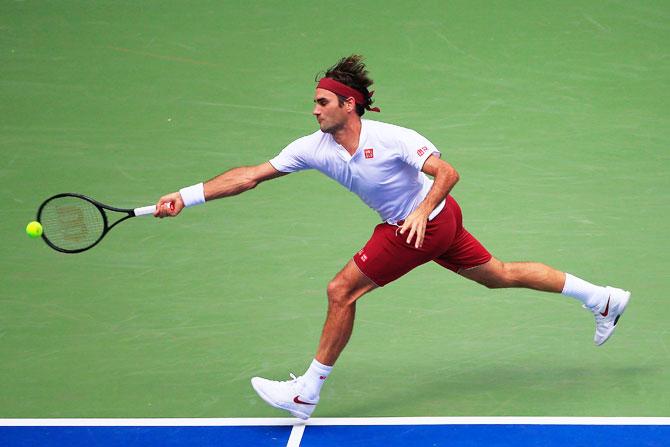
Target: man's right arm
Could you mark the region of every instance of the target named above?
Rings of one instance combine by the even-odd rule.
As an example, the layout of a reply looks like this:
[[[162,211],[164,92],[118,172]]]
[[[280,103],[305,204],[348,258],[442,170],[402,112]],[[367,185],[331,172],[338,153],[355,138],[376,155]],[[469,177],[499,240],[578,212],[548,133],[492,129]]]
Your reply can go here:
[[[287,174],[276,169],[268,162],[255,166],[239,167],[231,169],[204,183],[204,196],[206,201],[210,201],[216,199],[236,195],[254,188],[261,182],[282,176]],[[184,202],[180,192],[175,192],[164,196],[160,198],[156,205],[157,209],[153,216],[160,217],[173,217],[179,214],[184,207]]]
[[[261,182],[282,176],[287,174],[277,170],[268,162],[255,166],[234,168],[204,183],[204,192],[206,201],[236,195],[254,188]]]

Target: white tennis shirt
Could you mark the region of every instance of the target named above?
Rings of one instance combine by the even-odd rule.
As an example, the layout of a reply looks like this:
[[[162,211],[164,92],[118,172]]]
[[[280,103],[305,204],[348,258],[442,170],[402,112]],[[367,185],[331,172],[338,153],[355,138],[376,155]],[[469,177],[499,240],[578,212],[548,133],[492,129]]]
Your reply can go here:
[[[316,169],[333,179],[361,198],[369,207],[378,212],[383,221],[393,224],[404,219],[424,200],[434,182],[421,171],[424,162],[432,153],[439,157],[440,153],[430,141],[413,130],[377,121],[363,119],[358,147],[353,156],[334,140],[333,136],[320,130],[310,135],[302,137],[286,146],[277,156],[269,161],[277,171],[288,173],[309,169]],[[431,212],[430,219],[439,213],[444,206],[444,200]]]

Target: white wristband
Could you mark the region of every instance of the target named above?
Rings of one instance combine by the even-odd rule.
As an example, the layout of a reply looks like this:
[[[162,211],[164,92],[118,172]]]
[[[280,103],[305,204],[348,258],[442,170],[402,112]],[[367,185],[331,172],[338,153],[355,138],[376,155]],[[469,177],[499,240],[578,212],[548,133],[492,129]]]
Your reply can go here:
[[[201,181],[201,183],[184,188],[180,189],[179,192],[181,196],[184,203],[185,207],[188,207],[205,203],[204,189],[204,185]]]

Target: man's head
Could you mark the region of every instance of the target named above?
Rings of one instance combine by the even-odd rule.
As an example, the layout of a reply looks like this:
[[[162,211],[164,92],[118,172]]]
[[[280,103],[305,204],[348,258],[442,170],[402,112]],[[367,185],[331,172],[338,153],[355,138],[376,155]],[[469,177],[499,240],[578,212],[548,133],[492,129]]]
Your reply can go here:
[[[360,55],[352,55],[343,58],[326,71],[317,88],[314,99],[315,105],[313,113],[318,119],[322,132],[333,133],[342,128],[349,119],[362,116],[366,110],[379,110],[370,108],[372,101],[368,87],[374,82],[368,77],[368,73]]]

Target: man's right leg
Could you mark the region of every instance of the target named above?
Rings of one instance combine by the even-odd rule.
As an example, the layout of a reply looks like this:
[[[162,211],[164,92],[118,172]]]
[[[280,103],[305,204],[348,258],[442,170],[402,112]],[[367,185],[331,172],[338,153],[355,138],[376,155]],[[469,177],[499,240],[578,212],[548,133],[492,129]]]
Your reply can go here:
[[[598,345],[603,344],[612,334],[620,317],[623,313],[630,297],[630,292],[615,288],[597,286],[566,273],[557,270],[543,264],[530,262],[504,262],[492,257],[488,263],[472,268],[459,270],[458,274],[491,288],[506,288],[517,287],[564,294],[579,300],[593,313],[596,320],[596,332],[593,341]]]
[[[352,332],[355,314],[355,304],[357,299],[377,287],[374,283],[361,272],[353,260],[350,260],[328,285],[327,293],[328,299],[328,311],[316,356],[316,360],[325,365],[333,366],[346,345]]]
[[[316,357],[304,375],[289,381],[273,381],[258,377],[252,378],[251,382],[253,387],[262,399],[272,406],[289,411],[293,415],[302,419],[307,419],[313,412],[319,400],[320,390],[332,367],[347,343],[353,330],[356,300],[377,286],[361,272],[354,262],[350,260],[328,285],[327,293],[328,297],[328,311]]]
[[[377,225],[371,237],[366,244],[331,281],[328,287],[328,312],[316,356],[306,373],[301,377],[289,382],[275,382],[259,378],[252,378],[252,385],[261,397],[271,405],[288,410],[294,415],[305,419],[311,415],[317,402],[321,385],[330,372],[331,368],[346,345],[352,332],[355,314],[356,300],[368,292],[379,286],[383,286],[399,278],[414,268],[431,260],[443,251],[443,247],[450,245],[457,232],[457,222],[447,206],[434,220],[428,223],[422,249],[417,249],[411,244],[407,244],[404,237],[398,234],[399,226],[386,223]]]

